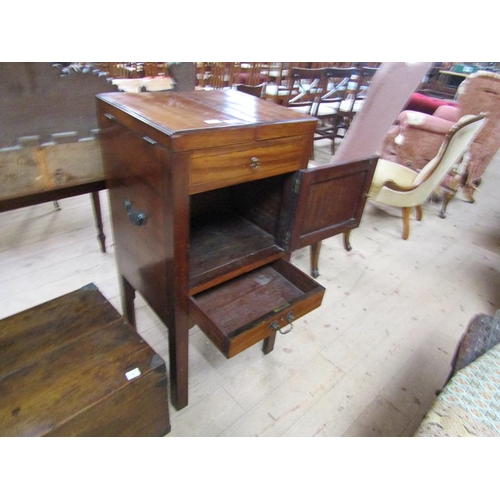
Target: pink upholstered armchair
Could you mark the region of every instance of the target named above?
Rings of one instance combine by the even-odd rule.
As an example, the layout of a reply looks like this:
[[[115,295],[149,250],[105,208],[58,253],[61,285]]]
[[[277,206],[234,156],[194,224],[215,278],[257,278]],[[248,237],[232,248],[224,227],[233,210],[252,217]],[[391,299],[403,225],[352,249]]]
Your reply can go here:
[[[437,154],[445,136],[453,125],[463,116],[471,114],[477,115],[483,112],[487,114],[487,122],[479,133],[462,159],[453,168],[446,177],[441,186],[443,197],[443,205],[440,216],[444,218],[448,203],[455,195],[458,189],[462,188],[464,201],[473,202],[475,192],[487,167],[500,146],[500,74],[480,71],[466,78],[457,91],[458,107],[445,105],[438,108],[433,115],[412,111],[404,111],[399,115],[395,126],[389,130],[382,147],[381,158],[408,166],[414,170],[418,171]]]

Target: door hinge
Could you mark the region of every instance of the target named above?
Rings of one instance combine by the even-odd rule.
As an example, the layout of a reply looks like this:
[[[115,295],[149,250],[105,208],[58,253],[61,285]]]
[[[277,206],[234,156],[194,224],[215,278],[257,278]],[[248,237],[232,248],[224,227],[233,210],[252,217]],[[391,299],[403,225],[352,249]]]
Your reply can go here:
[[[291,236],[290,230],[289,232],[288,230],[285,234],[285,246],[288,246],[290,242]]]
[[[294,181],[294,182],[292,190],[295,194],[298,194],[299,192],[301,181],[300,177],[297,177]]]

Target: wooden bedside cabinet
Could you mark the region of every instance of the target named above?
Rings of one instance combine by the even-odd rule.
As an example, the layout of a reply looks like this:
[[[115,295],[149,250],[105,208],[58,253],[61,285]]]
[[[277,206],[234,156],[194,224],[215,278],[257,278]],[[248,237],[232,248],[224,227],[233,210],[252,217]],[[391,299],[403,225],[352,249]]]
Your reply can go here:
[[[292,329],[293,321],[321,305],[325,288],[288,262],[292,251],[358,226],[375,167],[375,158],[344,165],[306,169],[312,148],[316,119],[237,91],[216,90],[207,91],[124,94],[116,93],[97,95],[97,104],[103,159],[109,191],[118,269],[121,278],[123,307],[128,321],[135,324],[133,299],[138,290],[168,328],[172,403],[179,409],[188,404],[188,329],[196,322],[225,356],[230,357],[264,339],[265,353],[272,351],[276,332],[286,333]]]

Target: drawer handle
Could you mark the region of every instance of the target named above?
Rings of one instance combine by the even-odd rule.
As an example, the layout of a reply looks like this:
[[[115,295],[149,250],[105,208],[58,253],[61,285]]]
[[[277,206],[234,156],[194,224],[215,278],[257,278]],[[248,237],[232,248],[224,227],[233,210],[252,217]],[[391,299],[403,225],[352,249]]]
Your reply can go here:
[[[260,167],[260,161],[257,156],[256,158],[255,156],[250,159],[250,168],[253,170],[255,170]]]
[[[287,318],[286,318],[289,323],[288,327],[286,330],[282,330],[279,325],[276,321],[273,321],[270,325],[271,329],[280,333],[284,335],[287,334],[292,331],[293,327],[292,321],[294,320],[294,316],[293,312],[289,312],[291,313],[288,313]]]
[[[145,213],[141,211],[136,210],[132,207],[132,203],[126,198],[123,203],[125,207],[128,216],[132,224],[136,226],[140,226],[145,225],[147,221],[147,217]]]

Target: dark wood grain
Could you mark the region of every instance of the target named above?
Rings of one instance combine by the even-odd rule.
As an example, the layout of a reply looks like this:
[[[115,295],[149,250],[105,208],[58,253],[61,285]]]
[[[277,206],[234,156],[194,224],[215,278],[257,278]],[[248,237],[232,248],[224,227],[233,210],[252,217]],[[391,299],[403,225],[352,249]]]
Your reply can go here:
[[[273,260],[283,253],[283,249],[277,246],[274,236],[262,230],[242,217],[226,215],[222,218],[208,222],[204,221],[203,225],[193,225],[190,240],[190,279],[189,283],[190,293],[195,293],[209,286],[212,280],[216,280],[226,275],[234,276],[234,272],[243,272],[262,265],[263,260]]]
[[[318,120],[262,100],[256,105],[252,97],[240,92],[227,90],[218,90],[207,92],[159,93],[145,93],[137,94],[115,93],[100,94],[97,99],[112,106],[107,109],[119,122],[143,135],[147,135],[164,147],[176,152],[239,144],[254,140],[264,140],[282,137],[288,135],[301,136],[304,132],[313,134]]]
[[[94,285],[89,285],[77,291],[0,321],[1,364],[0,381],[0,436],[131,436],[140,435],[161,436],[170,430],[168,409],[166,369],[163,361],[105,299]],[[128,380],[126,374],[135,368],[140,371],[139,377]]]
[[[366,202],[366,195],[371,184],[377,161],[376,157],[340,165],[326,165],[314,169],[300,171],[294,179],[290,181],[290,189],[285,191],[287,198],[284,205],[289,216],[283,218],[283,224],[280,228],[280,240],[287,240],[286,233],[290,233],[289,249],[293,250],[317,243],[322,240],[359,226]],[[293,223],[292,227],[286,225],[291,219]]]
[[[90,334],[101,329],[106,325],[120,320],[120,315],[106,300],[100,293],[96,293],[96,287],[91,285],[79,290],[4,319],[0,323],[0,379],[4,377],[26,365],[57,351],[61,346],[79,339],[84,335]]]

